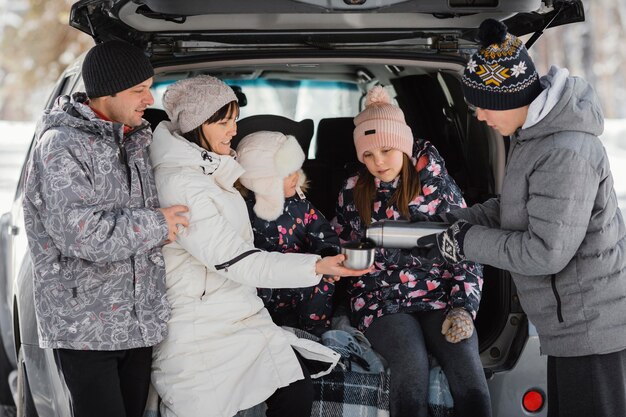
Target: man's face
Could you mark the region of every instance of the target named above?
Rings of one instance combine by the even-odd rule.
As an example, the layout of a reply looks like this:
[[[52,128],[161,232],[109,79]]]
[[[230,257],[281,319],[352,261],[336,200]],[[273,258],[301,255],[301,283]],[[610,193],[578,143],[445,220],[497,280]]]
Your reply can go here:
[[[146,108],[154,103],[153,97],[149,89],[154,81],[152,77],[143,82],[128,89],[122,91],[112,96],[101,97],[97,109],[107,117],[112,120],[131,127],[136,127],[141,125],[142,121],[142,117]]]
[[[490,110],[477,107],[475,111],[477,119],[485,122],[491,127],[498,131],[502,136],[510,136],[519,128],[523,125],[526,119],[528,110],[528,106],[523,106],[525,107],[507,110]]]

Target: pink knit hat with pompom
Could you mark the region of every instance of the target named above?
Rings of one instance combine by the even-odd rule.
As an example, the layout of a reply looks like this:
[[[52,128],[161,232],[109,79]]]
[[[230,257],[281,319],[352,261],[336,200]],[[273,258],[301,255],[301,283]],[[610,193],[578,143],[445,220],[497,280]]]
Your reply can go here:
[[[363,153],[369,150],[382,147],[389,147],[397,149],[412,157],[414,139],[410,127],[406,124],[403,112],[399,107],[393,104],[386,90],[381,86],[377,86],[368,91],[365,109],[354,118],[355,127],[353,135],[358,160],[363,162]]]

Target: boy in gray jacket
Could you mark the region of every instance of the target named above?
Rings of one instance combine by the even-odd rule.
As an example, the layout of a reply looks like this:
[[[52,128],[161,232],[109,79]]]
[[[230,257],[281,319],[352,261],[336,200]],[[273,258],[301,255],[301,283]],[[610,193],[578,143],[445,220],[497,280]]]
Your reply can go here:
[[[454,212],[447,220],[456,222],[445,232],[418,240],[418,245],[433,244],[431,254],[452,263],[467,259],[511,271],[522,305],[538,332],[543,353],[548,355],[548,417],[626,416],[626,229],[617,201],[607,155],[598,137],[603,129],[603,117],[597,98],[590,85],[582,79],[570,76],[567,70],[552,67],[546,76],[539,78],[522,42],[509,33],[503,23],[490,19],[481,24],[479,35],[483,47],[468,62],[463,75],[462,84],[466,100],[475,107],[477,117],[511,140],[501,197]]]
[[[154,72],[148,59],[141,50],[123,42],[114,41],[97,45],[86,54],[82,71],[86,92],[59,98],[55,106],[44,114],[38,125],[37,140],[29,161],[24,204],[25,223],[34,270],[34,297],[40,347],[53,349],[55,358],[70,393],[74,417],[115,416],[140,417],[143,413],[150,381],[151,347],[163,340],[170,311],[165,295],[165,268],[160,246],[176,238],[177,225],[187,226],[184,205],[160,209],[147,149],[152,137],[148,123],[142,119],[143,110],[154,102],[150,90]]]

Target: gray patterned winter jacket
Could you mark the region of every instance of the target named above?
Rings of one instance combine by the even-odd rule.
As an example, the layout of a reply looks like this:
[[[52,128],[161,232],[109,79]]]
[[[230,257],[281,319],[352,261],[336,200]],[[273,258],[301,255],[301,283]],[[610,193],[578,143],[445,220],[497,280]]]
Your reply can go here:
[[[542,353],[554,356],[581,356],[615,352],[626,348],[626,231],[613,186],[613,181],[606,152],[598,137],[603,128],[603,118],[597,97],[588,83],[579,78],[568,76],[567,70],[554,67],[541,80],[544,91],[530,106],[526,123],[513,135],[500,199],[493,199],[454,214],[478,225],[471,228],[465,237],[464,250],[469,259],[511,271],[523,307],[539,334]]]
[[[34,295],[40,346],[44,348],[57,348],[99,350],[118,350],[152,346],[163,340],[170,311],[165,295],[165,273],[163,257],[159,245],[167,238],[168,228],[164,216],[157,210],[158,200],[147,149],[152,137],[147,123],[124,136],[122,124],[101,120],[76,94],[75,101],[66,96],[59,99],[55,107],[45,113],[38,125],[36,144],[29,161],[24,202],[25,223],[34,270]]]

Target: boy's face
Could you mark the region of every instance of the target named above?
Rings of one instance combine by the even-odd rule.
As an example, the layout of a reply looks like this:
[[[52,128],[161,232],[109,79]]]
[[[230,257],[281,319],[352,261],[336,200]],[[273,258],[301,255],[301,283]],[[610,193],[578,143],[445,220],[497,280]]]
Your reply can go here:
[[[293,197],[296,193],[296,188],[298,183],[299,177],[299,173],[300,172],[296,171],[284,178],[283,185],[284,192],[285,198]]]
[[[96,108],[111,120],[122,123],[127,126],[132,127],[139,127],[142,123],[142,119],[145,109],[154,103],[154,100],[150,90],[153,81],[152,77],[143,82],[130,88],[117,93],[113,96],[107,96],[97,99],[98,104]]]
[[[502,136],[511,136],[518,128],[522,127],[526,120],[529,105],[523,107],[509,110],[490,110],[477,107],[475,111],[477,119],[485,122],[491,127],[499,132]]]

